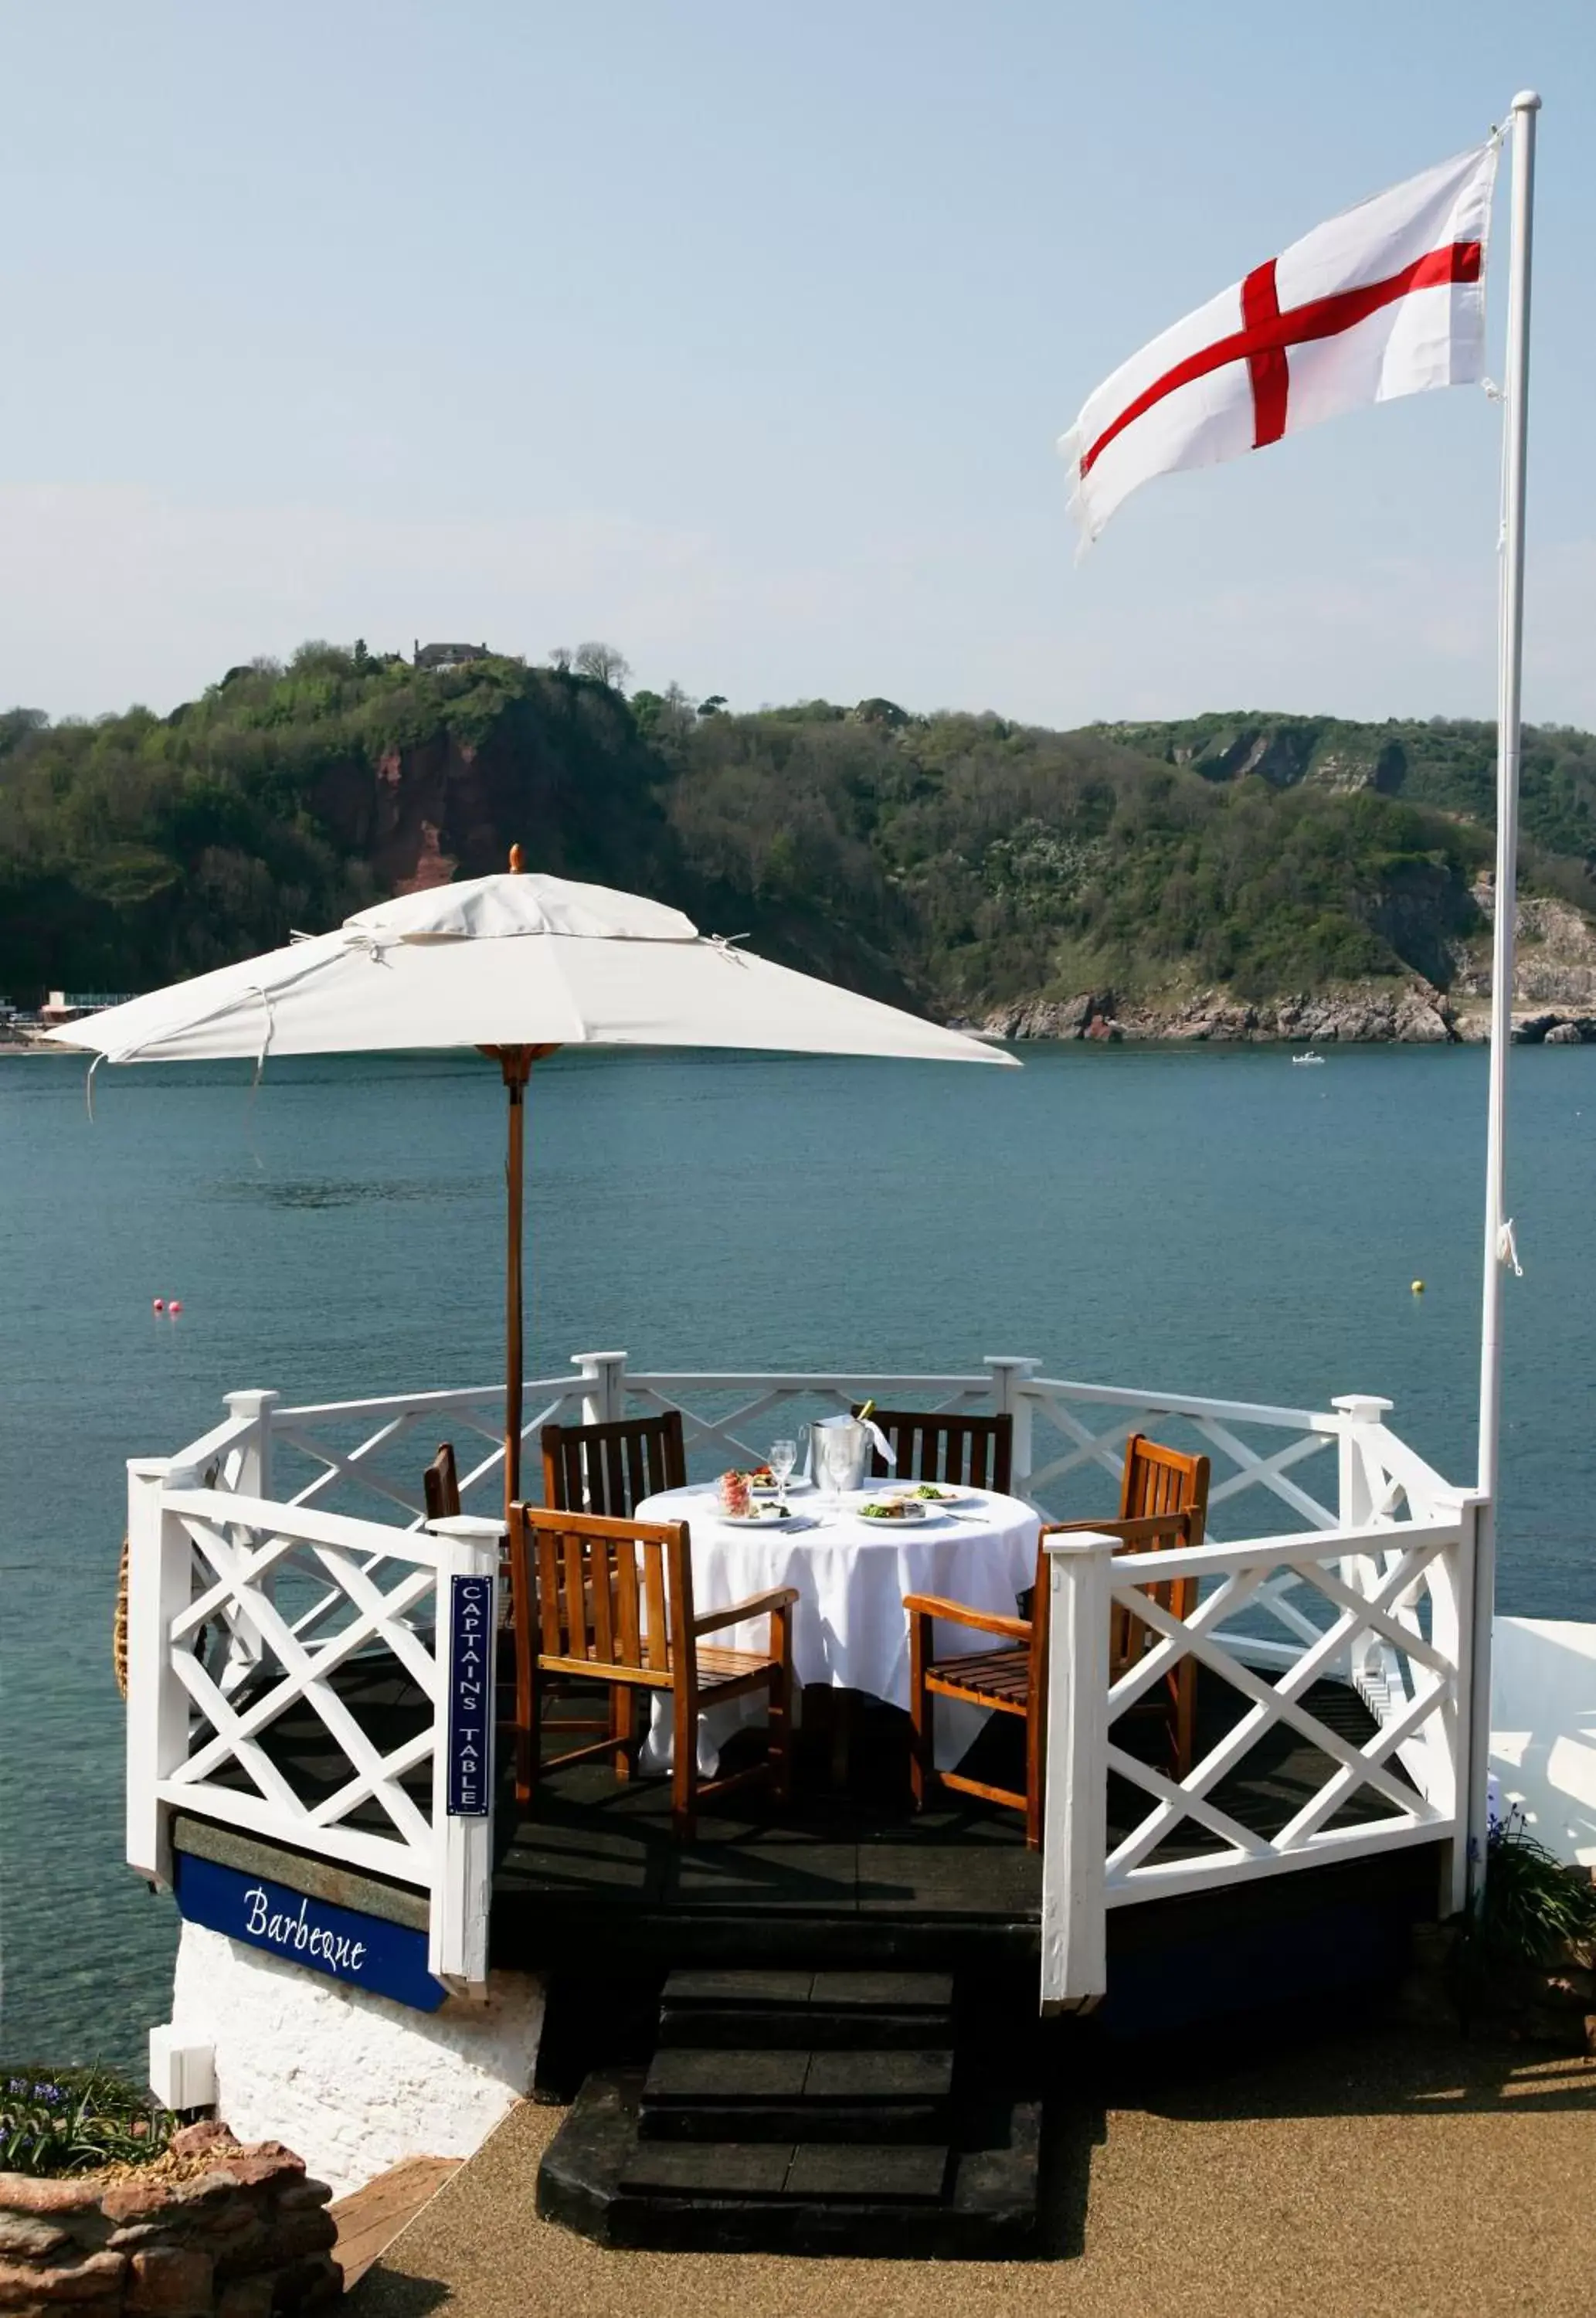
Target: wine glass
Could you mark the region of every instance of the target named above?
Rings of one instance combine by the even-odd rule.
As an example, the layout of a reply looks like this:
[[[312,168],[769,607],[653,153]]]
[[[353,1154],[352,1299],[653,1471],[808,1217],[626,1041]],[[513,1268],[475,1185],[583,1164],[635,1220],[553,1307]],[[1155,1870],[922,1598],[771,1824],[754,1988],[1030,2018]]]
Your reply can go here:
[[[797,1444],[794,1439],[785,1438],[772,1442],[768,1452],[767,1460],[772,1476],[776,1485],[778,1507],[784,1517],[787,1511],[787,1482],[794,1469],[797,1459]]]
[[[852,1450],[846,1433],[841,1429],[821,1425],[818,1430],[821,1462],[828,1482],[832,1511],[834,1514],[840,1509],[843,1488],[852,1465]]]

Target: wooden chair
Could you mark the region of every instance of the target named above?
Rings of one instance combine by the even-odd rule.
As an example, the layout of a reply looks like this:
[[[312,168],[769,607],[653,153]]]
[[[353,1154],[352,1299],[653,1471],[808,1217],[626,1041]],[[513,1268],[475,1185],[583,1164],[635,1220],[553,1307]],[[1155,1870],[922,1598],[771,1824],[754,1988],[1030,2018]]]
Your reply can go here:
[[[1066,1524],[1072,1529],[1098,1527],[1116,1534],[1130,1549],[1169,1542],[1157,1532],[1156,1523],[1171,1514],[1183,1514],[1188,1522],[1183,1541],[1195,1547],[1203,1543],[1210,1482],[1210,1460],[1172,1451],[1137,1433],[1127,1437],[1123,1469],[1120,1515],[1115,1523]],[[1190,1769],[1193,1752],[1197,1661],[1185,1652],[1164,1680],[1170,1729],[1170,1750],[1178,1779]],[[1131,1610],[1116,1604],[1112,1613],[1110,1633],[1110,1678],[1116,1681],[1163,1638]],[[1197,1605],[1197,1580],[1187,1577],[1146,1587],[1148,1597],[1170,1614],[1183,1621]],[[1148,1538],[1131,1533],[1147,1523],[1155,1525]]]
[[[673,1703],[672,1829],[679,1840],[693,1838],[698,1801],[762,1778],[771,1779],[778,1802],[785,1803],[791,1786],[792,1612],[798,1590],[782,1587],[699,1616],[694,1611],[689,1532],[686,1523],[650,1523],[517,1504],[510,1508],[512,1583],[516,1600],[516,1721],[530,1738],[530,1784],[551,1769],[613,1752],[620,1776],[631,1771],[632,1701],[637,1692],[669,1691]],[[696,1765],[696,1723],[702,1712],[760,1689],[768,1694],[769,1744],[764,1762],[703,1784]],[[549,1678],[578,1677],[608,1685],[613,1710],[605,1736],[545,1762],[541,1761],[542,1702]],[[704,1644],[705,1636],[762,1614],[771,1622],[765,1652]],[[626,1704],[623,1722],[614,1712],[617,1698]]]
[[[1028,1614],[1004,1617],[937,1596],[906,1595],[910,1642],[911,1783],[917,1805],[922,1805],[933,1782],[1025,1811],[1027,1846],[1040,1847],[1044,1778],[1049,1593],[1045,1541],[1050,1535],[1089,1530],[1116,1535],[1123,1549],[1146,1550],[1202,1542],[1209,1482],[1209,1460],[1188,1457],[1134,1434],[1126,1443],[1118,1518],[1044,1525]],[[1023,1793],[934,1768],[933,1700],[939,1694],[1024,1719],[1026,1728],[1026,1785]],[[1166,1679],[1171,1711],[1171,1747],[1178,1777],[1190,1768],[1196,1666],[1187,1653]],[[1143,1619],[1115,1604],[1110,1622],[1110,1676],[1116,1680],[1161,1638]],[[991,1634],[1000,1647],[936,1659],[932,1654],[934,1620]],[[1184,1578],[1148,1587],[1151,1597],[1182,1619],[1195,1605],[1197,1581]]]
[[[428,1522],[458,1516],[462,1509],[455,1453],[452,1442],[441,1443],[434,1458],[425,1469],[423,1479],[426,1516]]]
[[[872,1417],[896,1453],[896,1465],[890,1468],[879,1449],[872,1449],[871,1472],[877,1477],[892,1472],[899,1480],[934,1481],[1009,1493],[1012,1473],[1013,1419],[1009,1415],[979,1415],[874,1409]]]
[[[656,1416],[579,1426],[545,1425],[541,1433],[546,1506],[629,1520],[643,1499],[660,1491],[686,1485],[686,1471],[681,1414],[674,1409]]]

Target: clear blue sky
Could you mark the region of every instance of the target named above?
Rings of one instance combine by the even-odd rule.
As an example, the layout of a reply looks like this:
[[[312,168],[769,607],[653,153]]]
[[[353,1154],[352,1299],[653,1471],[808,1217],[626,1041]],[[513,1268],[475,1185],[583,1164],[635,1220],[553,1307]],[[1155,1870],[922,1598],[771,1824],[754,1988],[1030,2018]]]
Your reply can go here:
[[[1477,139],[1526,83],[1544,93],[1534,390],[1528,711],[1596,725],[1596,459],[1591,416],[1596,363],[1596,8],[1590,0],[1353,0],[1314,12],[1256,0],[582,0],[7,1],[0,10],[0,196],[10,350],[0,370],[0,699],[88,714],[141,699],[162,710],[241,660],[319,634],[388,647],[443,636],[528,653],[597,634],[624,649],[639,680],[759,701],[874,693],[1061,723],[1249,705],[1373,715],[1492,711],[1497,418],[1479,390],[1429,395],[1340,422],[1226,468],[1151,486],[1078,569],[1054,441],[1092,385],[1145,338],[1326,215]],[[1502,326],[1504,171],[1492,335]]]

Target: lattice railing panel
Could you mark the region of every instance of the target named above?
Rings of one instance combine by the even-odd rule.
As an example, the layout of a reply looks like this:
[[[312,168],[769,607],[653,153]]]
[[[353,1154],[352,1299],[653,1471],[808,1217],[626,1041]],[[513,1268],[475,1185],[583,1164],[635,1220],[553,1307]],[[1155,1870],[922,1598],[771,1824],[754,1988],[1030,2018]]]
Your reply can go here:
[[[1213,1468],[1208,1516],[1210,1535],[1269,1533],[1260,1526],[1287,1510],[1293,1527],[1335,1528],[1340,1516],[1324,1495],[1334,1491],[1334,1475],[1302,1477],[1296,1469],[1337,1445],[1343,1421],[1332,1413],[1194,1398],[1176,1398],[1031,1377],[1018,1388],[1031,1411],[1030,1495],[1054,1518],[1071,1519],[1115,1510],[1126,1436],[1139,1430],[1183,1452],[1208,1454]],[[1244,1496],[1251,1498],[1240,1521],[1225,1510]]]
[[[396,1398],[276,1409],[271,1425],[274,1494],[287,1503],[343,1512],[362,1511],[418,1528],[424,1517],[422,1474],[442,1440],[453,1442],[459,1466],[462,1510],[487,1514],[499,1510],[503,1489],[503,1387]],[[583,1388],[578,1380],[558,1378],[527,1380],[522,1431],[524,1471],[534,1496],[541,1470],[537,1457],[537,1433],[545,1423],[579,1421]]]
[[[991,1406],[989,1376],[916,1376],[780,1374],[737,1376],[629,1374],[624,1378],[628,1415],[677,1409],[682,1415],[689,1472],[693,1478],[707,1478],[729,1465],[754,1465],[765,1460],[772,1440],[785,1434],[798,1441],[801,1469],[806,1463],[808,1426],[815,1420],[866,1400],[955,1413]]]
[[[431,1882],[435,1850],[430,1795],[441,1685],[435,1649],[438,1574],[430,1540],[374,1534],[372,1525],[325,1515],[302,1517],[296,1532],[228,1518],[225,1510],[182,1511],[181,1523],[192,1548],[188,1596],[167,1622],[168,1665],[192,1703],[188,1749],[161,1782],[160,1801],[423,1885]],[[381,1652],[414,1684],[414,1728],[389,1745],[376,1739],[336,1678],[363,1655]],[[340,1615],[323,1618],[310,1630],[286,1607],[287,1582],[295,1572],[339,1604]],[[298,1725],[285,1740],[285,1718]]]
[[[1365,1592],[1344,1573],[1371,1559],[1346,1552],[1349,1540],[1301,1538],[1248,1548],[1208,1547],[1196,1551],[1115,1556],[1111,1596],[1160,1639],[1107,1693],[1108,1769],[1151,1806],[1108,1855],[1104,1884],[1109,1906],[1303,1863],[1308,1855],[1347,1855],[1398,1841],[1434,1839],[1451,1829],[1458,1782],[1455,1747],[1459,1673],[1455,1649],[1459,1527],[1411,1523],[1390,1548],[1380,1542],[1378,1580]],[[1237,1718],[1179,1780],[1114,1741],[1113,1724],[1172,1676],[1185,1658],[1234,1695]],[[1294,1744],[1297,1764],[1316,1758],[1325,1772],[1315,1789],[1272,1828],[1242,1823],[1215,1798],[1260,1747],[1283,1732]],[[1314,1710],[1310,1693],[1374,1644],[1402,1668],[1401,1685],[1384,1702],[1370,1702],[1378,1728],[1359,1744]],[[1250,1606],[1280,1603],[1285,1580],[1318,1604],[1317,1617],[1301,1616],[1302,1632],[1292,1661],[1273,1679],[1248,1658],[1233,1622]],[[1178,1577],[1199,1579],[1197,1606],[1182,1620],[1141,1589]],[[1182,1828],[1214,1840],[1195,1856],[1171,1855]],[[1431,1595],[1433,1639],[1423,1631],[1415,1604]],[[1348,1823],[1346,1810],[1358,1800],[1376,1814]]]

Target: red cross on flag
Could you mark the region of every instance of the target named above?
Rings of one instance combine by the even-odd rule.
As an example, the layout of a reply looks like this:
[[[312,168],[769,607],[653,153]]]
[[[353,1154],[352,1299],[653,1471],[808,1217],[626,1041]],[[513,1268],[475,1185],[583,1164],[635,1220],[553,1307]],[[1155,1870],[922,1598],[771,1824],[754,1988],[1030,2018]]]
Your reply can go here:
[[[1414,177],[1318,227],[1152,341],[1092,393],[1060,446],[1072,470],[1072,509],[1089,543],[1134,490],[1156,475],[1227,461],[1340,413],[1424,390],[1479,381],[1484,354],[1485,258],[1500,136]]]

